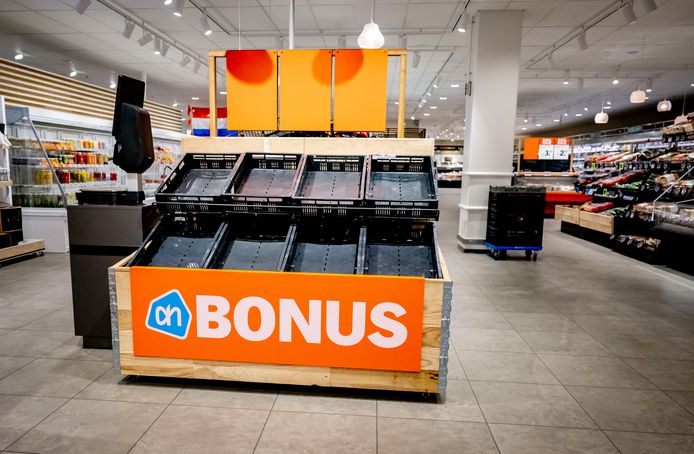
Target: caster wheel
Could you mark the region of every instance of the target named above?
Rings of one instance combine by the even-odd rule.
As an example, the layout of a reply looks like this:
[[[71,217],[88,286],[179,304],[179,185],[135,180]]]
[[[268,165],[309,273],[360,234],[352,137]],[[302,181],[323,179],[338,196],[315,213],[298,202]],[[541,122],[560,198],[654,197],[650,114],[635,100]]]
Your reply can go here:
[[[538,254],[536,253],[538,252],[533,252],[532,257],[532,261],[537,261]]]
[[[527,259],[531,259],[532,255],[532,251],[528,250],[526,250],[525,253],[525,255]]]
[[[493,251],[492,250],[491,255],[494,260],[499,260],[499,259],[501,256],[501,252],[499,251]]]

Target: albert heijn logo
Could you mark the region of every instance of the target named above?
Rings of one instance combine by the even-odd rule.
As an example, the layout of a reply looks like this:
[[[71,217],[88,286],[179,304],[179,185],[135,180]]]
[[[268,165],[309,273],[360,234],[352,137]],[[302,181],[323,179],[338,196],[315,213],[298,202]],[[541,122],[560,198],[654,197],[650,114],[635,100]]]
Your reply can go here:
[[[188,335],[192,319],[191,313],[180,292],[174,289],[153,299],[150,303],[146,319],[146,326],[151,330],[179,339],[186,339]]]

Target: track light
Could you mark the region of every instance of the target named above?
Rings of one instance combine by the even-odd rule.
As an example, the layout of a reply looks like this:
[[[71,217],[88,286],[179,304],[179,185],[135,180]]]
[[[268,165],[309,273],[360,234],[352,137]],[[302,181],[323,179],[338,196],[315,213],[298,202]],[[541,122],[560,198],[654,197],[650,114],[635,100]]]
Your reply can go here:
[[[193,72],[196,73],[199,71],[201,65],[199,61],[197,60],[196,60],[193,67]]]
[[[143,29],[143,34],[141,38],[137,41],[140,46],[144,46],[151,42],[153,38],[151,34]]]
[[[636,22],[638,18],[637,17],[635,13],[633,5],[633,1],[629,0],[631,1],[626,2],[622,8],[622,12],[627,24],[632,24]]]
[[[415,51],[413,54],[413,60],[412,64],[413,68],[417,68],[421,60],[421,55],[419,51]]]
[[[579,47],[581,51],[583,51],[587,50],[589,46],[587,42],[585,29],[578,35],[577,42]]]
[[[450,84],[450,87],[453,88],[459,88],[460,86],[460,84],[458,83],[454,83]]]
[[[176,108],[177,106],[178,108],[178,103],[176,102],[175,101],[172,105],[172,107]]]
[[[200,19],[201,27],[202,25],[203,35],[208,36],[212,34],[212,30],[210,26],[208,18],[205,12],[203,14]]]
[[[660,112],[667,112],[671,110],[672,106],[671,101],[664,99],[657,104],[657,111]]]
[[[165,6],[168,6],[172,4],[173,2],[173,0],[165,0],[164,3]]]
[[[191,97],[191,99],[196,101],[200,99],[200,98],[196,96],[192,96],[194,97]]]
[[[658,7],[657,3],[653,0],[642,0],[642,3],[643,7],[646,11],[647,12],[651,12],[655,11]]]
[[[584,79],[582,78],[577,78],[577,88],[578,90],[582,90],[584,86]]]
[[[343,49],[347,48],[347,46],[346,37],[343,35],[339,35],[338,38],[338,48]]]
[[[653,79],[649,79],[647,82],[646,87],[646,93],[651,93],[652,91],[653,83]]]
[[[162,43],[161,38],[157,37],[154,40],[154,54],[156,55],[160,55],[161,53],[161,49]]]
[[[170,46],[166,41],[162,41],[161,50],[161,56],[164,57],[165,57],[169,50]]]
[[[279,36],[275,38],[275,49],[284,49],[284,41],[283,37]]]
[[[79,0],[75,6],[74,7],[75,11],[79,13],[78,14],[82,15],[88,8],[91,4],[91,0]]]
[[[399,36],[399,47],[403,49],[406,49],[407,47],[407,35],[403,34]]]
[[[23,59],[24,57],[23,53],[20,51],[18,51],[14,57],[14,60],[18,61]]]
[[[459,20],[457,31],[461,33],[465,33],[469,28],[470,21],[470,17],[468,13],[463,13]]]
[[[110,78],[109,87],[110,89],[114,89],[118,87],[117,86],[114,76],[112,75]]]
[[[619,84],[619,79],[615,77],[612,81],[612,84],[615,85]]]
[[[173,14],[177,17],[182,17],[183,10],[185,2],[185,0],[174,0],[174,9]]]
[[[555,63],[553,57],[553,53],[550,53],[547,57],[547,63],[549,67],[549,69],[555,69]]]
[[[122,36],[127,39],[130,39],[134,30],[135,26],[135,24],[129,20],[125,19],[125,22],[124,27],[122,32]]]
[[[78,72],[77,71],[73,65],[71,65],[70,68],[69,77],[73,78],[77,76]]]
[[[187,54],[183,54],[183,56],[180,62],[180,66],[183,67],[185,67],[189,62],[190,64],[191,59]]]
[[[564,79],[562,83],[564,85],[568,85],[570,81],[570,74],[568,70],[565,70],[564,73]]]
[[[413,115],[409,118],[411,118],[411,120],[415,120],[415,116]]]
[[[440,76],[437,76],[434,80],[432,85],[433,85],[434,88],[438,88],[438,87],[440,83]]]

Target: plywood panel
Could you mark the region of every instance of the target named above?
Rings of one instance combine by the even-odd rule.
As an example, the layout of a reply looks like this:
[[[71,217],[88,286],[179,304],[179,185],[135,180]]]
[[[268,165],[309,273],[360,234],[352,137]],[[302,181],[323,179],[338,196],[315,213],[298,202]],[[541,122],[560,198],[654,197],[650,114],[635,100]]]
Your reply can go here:
[[[227,71],[227,94],[228,130],[277,130],[277,51],[269,50],[239,50],[237,51],[227,51],[226,57]]]
[[[280,109],[280,130],[315,131],[330,131],[331,108],[332,50],[323,50],[295,50],[279,52],[280,70],[280,95],[279,99]]]
[[[384,131],[386,127],[386,110],[388,51],[383,49],[370,50],[358,49],[341,49],[335,51],[334,110],[334,130],[339,131]]]

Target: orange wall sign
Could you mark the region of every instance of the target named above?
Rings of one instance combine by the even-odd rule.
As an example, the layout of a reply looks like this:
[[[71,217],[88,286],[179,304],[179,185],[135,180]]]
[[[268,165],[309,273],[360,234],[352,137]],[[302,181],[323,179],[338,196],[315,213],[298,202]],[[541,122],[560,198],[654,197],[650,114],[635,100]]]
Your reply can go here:
[[[280,51],[280,130],[315,131],[330,131],[332,70],[332,50],[292,50],[290,51]]]
[[[388,58],[388,51],[383,49],[370,50],[354,49],[341,49],[335,51],[334,111],[334,130],[339,131],[384,131],[386,127]]]
[[[131,271],[133,342],[135,356],[191,359],[405,371],[419,371],[421,366],[424,279],[415,277],[368,276],[216,270],[204,270],[134,267]]]
[[[239,50],[226,52],[227,77],[227,88],[228,130],[277,130],[277,51],[271,50]]]
[[[523,159],[527,160],[569,159],[570,152],[570,138],[526,138],[524,141],[524,146]]]

